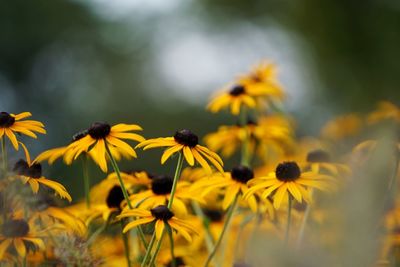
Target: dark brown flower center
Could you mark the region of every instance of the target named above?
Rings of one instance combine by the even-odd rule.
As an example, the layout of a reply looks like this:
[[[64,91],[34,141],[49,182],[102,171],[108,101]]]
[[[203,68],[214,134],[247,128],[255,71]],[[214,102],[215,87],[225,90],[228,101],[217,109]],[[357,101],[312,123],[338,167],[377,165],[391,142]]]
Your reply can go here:
[[[330,162],[331,160],[330,156],[326,151],[320,150],[316,150],[309,152],[307,156],[307,162],[311,162],[315,163],[322,162]]]
[[[301,174],[300,168],[299,167],[296,162],[284,162],[277,165],[275,173],[278,180],[286,182],[293,181],[299,178]]]
[[[198,139],[197,135],[196,135],[189,130],[185,129],[179,131],[177,131],[174,136],[175,141],[185,146],[194,147],[198,144]]]
[[[158,220],[168,221],[170,219],[174,216],[174,213],[169,210],[167,206],[163,205],[160,205],[150,210],[153,217],[154,217]]]
[[[15,120],[15,118],[8,113],[6,112],[0,112],[0,127],[6,128],[12,126],[14,124]]]
[[[165,267],[170,267],[174,266],[178,267],[182,267],[186,266],[185,262],[184,261],[181,257],[175,257],[174,263],[172,260],[165,265]]]
[[[109,134],[111,130],[111,126],[108,124],[104,122],[94,122],[88,130],[88,134],[94,139],[102,139],[106,138]]]
[[[233,96],[237,96],[241,95],[245,93],[245,89],[244,86],[240,85],[236,85],[232,87],[229,93],[229,94]]]
[[[254,174],[253,170],[245,166],[241,165],[234,167],[231,171],[231,175],[232,179],[233,179],[244,184],[246,184],[250,179],[254,178]]]
[[[120,208],[121,203],[124,199],[123,191],[122,191],[121,187],[116,185],[110,190],[106,199],[106,203],[109,208]]]
[[[21,175],[27,176],[31,178],[38,178],[42,177],[42,168],[40,163],[35,163],[30,166],[29,165],[25,160],[21,159],[15,163],[13,170],[16,174]]]
[[[171,177],[162,175],[154,178],[152,180],[151,188],[154,194],[159,195],[165,195],[170,193],[172,189],[173,184],[173,180]]]
[[[88,130],[83,130],[81,131],[80,131],[73,135],[72,140],[72,142],[78,141],[79,140],[86,136],[88,134],[89,134]]]
[[[9,220],[2,224],[2,232],[3,236],[10,238],[26,236],[29,232],[29,227],[28,223],[25,220],[19,219],[15,220]]]
[[[203,212],[208,219],[213,222],[221,222],[223,218],[224,214],[221,211],[212,209],[204,209]]]

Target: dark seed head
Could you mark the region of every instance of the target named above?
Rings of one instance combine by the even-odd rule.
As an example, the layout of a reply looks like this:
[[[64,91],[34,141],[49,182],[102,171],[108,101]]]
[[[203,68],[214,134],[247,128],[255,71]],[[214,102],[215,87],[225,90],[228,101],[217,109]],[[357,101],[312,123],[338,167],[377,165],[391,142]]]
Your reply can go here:
[[[299,167],[296,162],[284,162],[277,165],[275,173],[278,180],[286,182],[293,181],[299,178],[301,174],[300,168]]]
[[[169,210],[167,206],[163,205],[160,205],[150,210],[153,217],[154,217],[159,220],[167,221],[173,217],[174,215],[174,213]]]
[[[173,184],[173,180],[171,177],[162,175],[160,176],[158,176],[152,179],[152,183],[151,187],[154,194],[159,195],[165,195],[170,193],[172,189]]]
[[[3,223],[2,228],[2,232],[3,236],[10,238],[17,237],[21,237],[26,236],[29,232],[29,227],[28,223],[24,220],[20,219],[15,219],[17,220],[9,220]]]
[[[121,203],[124,199],[123,191],[122,191],[121,187],[116,185],[110,190],[106,199],[106,203],[109,208],[120,208]]]
[[[164,266],[166,267],[170,267],[174,266],[178,267],[182,267],[186,266],[185,262],[184,261],[181,257],[175,257],[175,265],[174,265],[172,260]]]
[[[320,162],[330,162],[331,160],[330,156],[326,151],[320,150],[316,150],[309,152],[307,156],[307,162],[311,162],[315,163]]]
[[[229,94],[233,96],[238,96],[245,93],[245,88],[241,85],[236,85],[230,90]]]
[[[103,139],[106,137],[107,137],[111,130],[111,126],[108,124],[104,122],[94,122],[88,130],[88,134],[94,139]]]
[[[254,174],[253,170],[245,166],[241,165],[234,167],[231,171],[231,175],[232,179],[233,179],[244,184],[246,184],[250,179],[254,178]]]
[[[38,178],[42,177],[42,168],[40,163],[35,163],[30,166],[29,165],[25,160],[21,159],[15,163],[13,170],[16,174],[21,175],[27,176],[31,178]]]
[[[190,130],[184,129],[183,130],[177,131],[174,136],[175,141],[179,143],[180,144],[191,147],[195,147],[198,143],[198,136],[193,133]]]
[[[224,214],[221,211],[212,209],[204,209],[203,211],[205,215],[210,221],[215,222],[221,222],[223,218]]]
[[[74,142],[79,140],[86,136],[89,133],[88,130],[83,130],[81,131],[80,131],[73,135],[72,140]]]
[[[6,112],[0,112],[0,127],[6,128],[12,126],[14,124],[15,120],[15,118],[8,113]]]

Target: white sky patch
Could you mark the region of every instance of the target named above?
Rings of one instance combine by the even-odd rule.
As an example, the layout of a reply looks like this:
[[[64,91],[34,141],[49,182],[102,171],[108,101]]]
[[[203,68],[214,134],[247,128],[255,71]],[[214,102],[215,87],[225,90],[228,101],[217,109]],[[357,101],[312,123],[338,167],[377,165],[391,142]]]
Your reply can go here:
[[[202,31],[198,24],[192,24],[192,28],[187,26],[184,32],[182,28],[175,30],[165,24],[156,36],[155,43],[161,44],[156,48],[156,53],[154,65],[163,84],[172,89],[174,93],[186,101],[197,103],[207,101],[210,95],[239,74],[247,72],[251,66],[263,60],[267,60],[276,63],[279,71],[278,78],[287,91],[289,96],[288,103],[290,108],[295,108],[304,104],[309,86],[306,81],[307,74],[301,72],[303,62],[294,46],[296,42],[286,33],[276,26],[261,29],[253,25],[245,24],[238,27],[233,31],[216,34]],[[159,95],[160,91],[150,93]],[[161,87],[152,87],[156,89]]]

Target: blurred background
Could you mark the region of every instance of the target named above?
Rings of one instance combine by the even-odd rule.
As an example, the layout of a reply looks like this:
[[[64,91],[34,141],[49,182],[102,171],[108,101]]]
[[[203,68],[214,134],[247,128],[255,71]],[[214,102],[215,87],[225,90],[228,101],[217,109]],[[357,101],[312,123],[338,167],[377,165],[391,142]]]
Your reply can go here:
[[[73,0],[0,1],[0,110],[15,113],[31,111],[35,119],[45,123],[49,134],[40,137],[39,142],[25,139],[34,156],[45,149],[66,145],[74,133],[89,126],[94,121],[137,123],[143,126],[145,137],[171,136],[177,129],[190,128],[200,136],[216,129],[220,124],[235,123],[227,113],[214,115],[204,110],[210,94],[239,74],[247,72],[251,66],[266,58],[279,66],[279,79],[288,93],[287,108],[298,121],[298,131],[303,134],[318,134],[318,130],[328,118],[351,111],[362,112],[370,111],[379,100],[389,100],[399,105],[400,63],[400,1],[386,1],[310,0],[299,1],[179,0]],[[68,169],[60,162],[47,170],[49,176],[61,180],[74,195],[81,195],[79,165]],[[174,164],[173,160],[163,167],[159,166],[160,151],[139,153],[139,160],[124,164],[124,168],[139,169],[151,168],[156,172],[173,172]],[[94,166],[92,172],[96,180],[105,177]]]

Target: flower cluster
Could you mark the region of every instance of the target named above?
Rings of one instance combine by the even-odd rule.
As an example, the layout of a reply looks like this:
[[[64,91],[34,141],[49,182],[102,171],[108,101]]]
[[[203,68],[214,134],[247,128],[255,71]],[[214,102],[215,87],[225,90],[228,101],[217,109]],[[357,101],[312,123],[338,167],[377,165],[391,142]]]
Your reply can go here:
[[[277,80],[275,64],[263,62],[246,74],[240,76],[212,97],[207,109],[213,113],[228,111],[236,123],[229,125],[220,125],[202,138],[195,134],[195,129],[179,129],[166,137],[145,138],[136,132],[144,130],[138,125],[121,123],[113,125],[104,122],[93,122],[88,128],[71,135],[71,140],[64,145],[44,151],[32,160],[24,138],[47,133],[41,121],[24,120],[32,114],[25,112],[16,115],[5,112],[0,112],[0,136],[2,144],[0,191],[0,265],[62,266],[260,266],[249,255],[249,248],[253,241],[277,244],[292,253],[306,245],[339,251],[345,235],[338,230],[332,235],[333,228],[322,230],[333,218],[346,222],[335,205],[325,205],[329,200],[338,199],[358,183],[362,184],[360,171],[376,161],[374,157],[389,147],[390,172],[384,172],[379,179],[384,185],[383,210],[384,218],[376,221],[384,231],[377,231],[378,241],[375,264],[395,264],[399,258],[400,205],[396,192],[399,176],[400,148],[399,137],[394,134],[390,140],[378,138],[371,133],[381,126],[398,134],[400,127],[400,109],[393,103],[381,101],[376,109],[365,117],[353,113],[339,116],[326,123],[317,137],[297,136],[295,120],[284,109],[285,91]],[[84,189],[84,197],[73,199],[64,185],[47,177],[45,168],[55,163],[58,158],[68,165],[80,160],[82,165],[82,173],[76,174],[75,179]],[[162,174],[140,168],[121,171],[117,162],[127,159],[133,167],[140,150],[161,149],[160,157],[153,164],[172,164],[171,171]],[[105,176],[99,178],[89,171],[89,164],[98,167]],[[15,160],[22,146],[23,158]],[[94,178],[100,182],[93,184]]]

